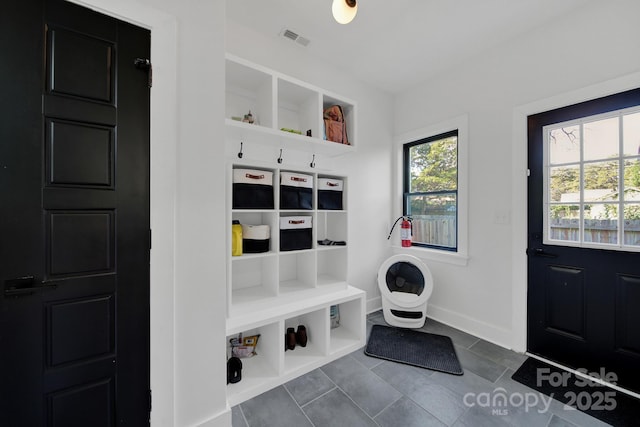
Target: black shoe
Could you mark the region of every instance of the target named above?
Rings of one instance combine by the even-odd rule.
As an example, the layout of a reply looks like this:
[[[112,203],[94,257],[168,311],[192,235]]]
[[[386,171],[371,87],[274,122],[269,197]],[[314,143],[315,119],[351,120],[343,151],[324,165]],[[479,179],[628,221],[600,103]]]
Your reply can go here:
[[[302,347],[306,347],[308,338],[306,329],[304,325],[299,325],[295,335],[297,344]]]
[[[324,239],[322,240],[318,240],[318,244],[321,245],[327,245],[331,246],[335,245],[340,246],[345,246],[347,242],[343,241],[333,241],[328,239]]]
[[[231,357],[227,362],[227,384],[232,383],[238,383],[241,379],[242,361],[237,357]]]
[[[285,338],[286,348],[286,349],[290,350],[294,350],[296,345],[296,334],[294,328],[293,329],[292,327],[287,329],[287,333]]]

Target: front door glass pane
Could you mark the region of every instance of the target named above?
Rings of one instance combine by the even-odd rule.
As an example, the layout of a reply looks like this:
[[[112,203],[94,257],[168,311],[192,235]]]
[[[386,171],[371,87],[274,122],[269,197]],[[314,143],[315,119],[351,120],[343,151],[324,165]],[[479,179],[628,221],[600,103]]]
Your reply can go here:
[[[624,244],[626,245],[640,248],[640,203],[626,203],[624,206]]]
[[[571,165],[570,166],[550,167],[549,194],[551,202],[561,202],[565,203],[572,202],[580,202],[580,165]]]
[[[607,119],[584,123],[583,127],[584,139],[583,143],[584,151],[584,161],[606,159],[618,156],[619,148],[619,117],[614,117]]]
[[[636,158],[632,159],[625,159],[624,164],[624,201],[635,201],[640,202],[640,159]]]
[[[618,243],[618,204],[589,204],[584,206],[584,242],[609,245]]]
[[[590,202],[609,201],[618,201],[618,187],[619,163],[616,161],[609,162],[604,162],[588,163],[583,166],[584,175],[583,179],[584,183],[584,201]]]
[[[570,126],[552,129],[549,133],[549,142],[550,164],[562,164],[580,162],[580,126],[575,126]]]
[[[550,232],[549,238],[552,240],[578,242],[580,241],[580,204],[554,204],[549,211],[550,220],[549,224]]]
[[[640,113],[630,114],[623,117],[624,153],[625,156],[633,156],[640,155]]]

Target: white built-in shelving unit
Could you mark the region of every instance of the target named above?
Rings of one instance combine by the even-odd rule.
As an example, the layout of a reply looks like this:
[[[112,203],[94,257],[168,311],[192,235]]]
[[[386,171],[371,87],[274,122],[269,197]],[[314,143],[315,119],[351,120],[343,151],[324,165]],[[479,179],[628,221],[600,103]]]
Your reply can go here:
[[[299,150],[332,156],[341,155],[355,150],[357,146],[357,125],[356,104],[352,101],[293,78],[227,54],[226,65],[226,133],[227,139],[274,146],[279,148]],[[335,104],[342,105],[350,145],[329,142],[324,139],[323,109]],[[256,122],[252,124],[232,119],[244,117],[250,110]],[[280,130],[283,128],[300,131],[302,135]],[[310,129],[312,137],[305,136]]]
[[[348,285],[348,176],[307,168],[289,168],[275,163],[244,161],[236,158],[228,162],[226,193],[228,258],[226,275],[227,301],[226,342],[241,333],[245,336],[260,334],[256,356],[243,358],[242,381],[227,385],[227,397],[229,405],[235,405],[362,347],[365,340],[365,292]],[[228,143],[242,142],[334,156],[352,152],[356,146],[356,103],[276,72],[229,55],[226,62],[226,139]],[[235,168],[264,170],[273,173],[274,209],[233,209],[233,172]],[[271,231],[269,252],[231,256],[231,224],[233,220],[249,225],[269,225]],[[313,176],[312,208],[296,210],[279,208],[281,172],[301,173]],[[279,226],[281,217],[295,215],[312,216],[312,243],[309,249],[281,252]],[[351,146],[323,140],[322,110],[333,103],[343,105]],[[320,177],[343,180],[343,210],[319,210],[317,182]],[[308,336],[308,346],[285,351],[285,332],[288,327],[296,328],[305,324]],[[337,328],[330,328],[330,307],[339,306],[340,324]],[[231,117],[241,117],[250,110],[256,120],[254,125],[237,121]],[[322,246],[317,242],[324,239],[347,242],[345,246]],[[298,129],[304,133],[310,129],[312,137],[281,131],[280,128]]]

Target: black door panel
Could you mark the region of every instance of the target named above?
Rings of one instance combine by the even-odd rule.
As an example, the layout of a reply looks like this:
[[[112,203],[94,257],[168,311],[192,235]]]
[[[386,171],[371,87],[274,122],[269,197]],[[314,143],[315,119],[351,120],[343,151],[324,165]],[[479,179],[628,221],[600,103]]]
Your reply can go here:
[[[0,426],[84,426],[149,425],[149,362],[149,91],[147,74],[133,65],[136,58],[150,56],[150,32],[60,0],[11,1],[7,13],[3,14],[0,47],[3,54],[1,73],[5,98],[0,111],[0,193],[1,197],[0,272],[0,363],[1,369]]]
[[[48,53],[47,57],[48,73],[47,77],[48,91],[55,94],[76,96],[88,100],[94,100],[114,104],[115,100],[115,43],[88,35],[49,25],[47,29]]]
[[[615,95],[531,116],[528,121],[529,165],[528,201],[529,205],[528,228],[529,237],[528,264],[528,351],[575,369],[583,368],[591,372],[599,372],[602,368],[617,375],[617,384],[635,391],[640,391],[640,309],[640,253],[566,246],[560,244],[544,244],[542,240],[543,232],[543,126],[640,105],[640,88]]]

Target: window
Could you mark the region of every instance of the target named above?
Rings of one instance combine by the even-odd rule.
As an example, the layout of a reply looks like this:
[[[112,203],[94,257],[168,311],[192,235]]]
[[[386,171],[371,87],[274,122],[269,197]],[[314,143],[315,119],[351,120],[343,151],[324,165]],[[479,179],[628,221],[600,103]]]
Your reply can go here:
[[[412,217],[413,246],[427,247],[450,251],[458,251],[458,129],[402,145],[403,147],[403,169],[404,173],[403,198],[403,214]]]
[[[552,125],[544,127],[545,195],[545,243],[561,245],[636,251],[640,250],[640,112],[637,107]]]

